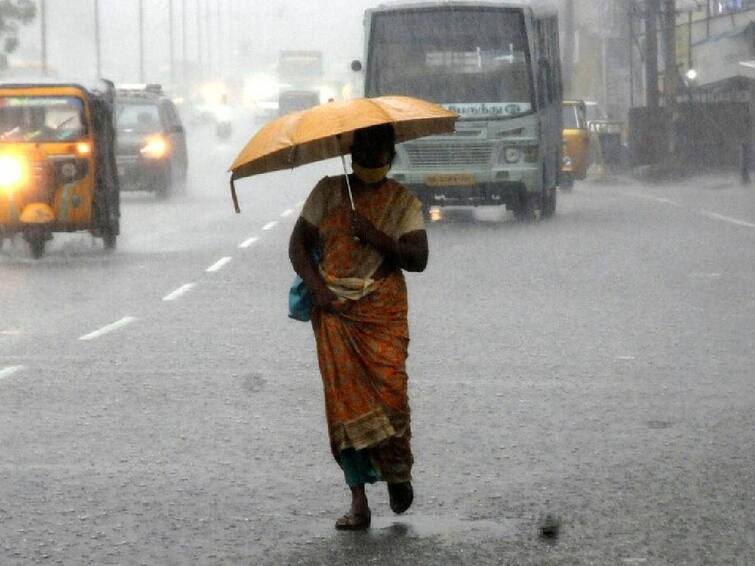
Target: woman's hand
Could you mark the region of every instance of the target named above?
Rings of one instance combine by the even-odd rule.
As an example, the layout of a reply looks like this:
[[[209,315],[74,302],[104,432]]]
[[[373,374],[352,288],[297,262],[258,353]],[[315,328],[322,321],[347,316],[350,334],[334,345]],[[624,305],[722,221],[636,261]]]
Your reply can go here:
[[[342,312],[346,309],[348,301],[337,296],[326,286],[325,286],[312,292],[314,305],[321,310],[332,313],[338,313]]]

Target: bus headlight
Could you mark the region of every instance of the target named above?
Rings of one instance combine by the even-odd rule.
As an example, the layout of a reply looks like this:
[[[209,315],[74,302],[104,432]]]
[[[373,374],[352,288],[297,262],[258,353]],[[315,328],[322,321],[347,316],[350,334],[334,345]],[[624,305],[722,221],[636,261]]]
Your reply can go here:
[[[505,162],[509,164],[513,164],[517,163],[522,159],[523,155],[522,150],[517,147],[505,147],[502,153],[503,158]]]
[[[156,160],[161,159],[167,155],[170,149],[168,141],[162,136],[154,136],[147,139],[146,144],[140,151],[143,156],[148,159],[154,159]]]
[[[14,156],[7,155],[5,156],[0,156],[0,189],[7,191],[12,191],[28,181],[29,175],[27,167],[25,162],[19,158]]]

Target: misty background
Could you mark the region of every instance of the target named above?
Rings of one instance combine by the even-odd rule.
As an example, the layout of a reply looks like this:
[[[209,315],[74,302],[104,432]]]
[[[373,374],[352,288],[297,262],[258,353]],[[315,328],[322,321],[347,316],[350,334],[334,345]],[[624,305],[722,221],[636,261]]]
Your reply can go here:
[[[270,2],[246,2],[238,0],[174,0],[174,48],[177,65],[182,60],[182,7],[186,6],[186,55],[189,64],[197,64],[199,56],[197,5],[200,9],[200,24],[202,50],[205,64],[216,76],[241,71],[262,70],[273,67],[280,49],[311,49],[324,51],[326,70],[347,72],[351,59],[362,57],[364,9],[378,5],[371,0],[336,0],[313,2],[278,0]],[[61,78],[82,80],[92,78],[96,73],[95,28],[95,0],[47,0],[48,41],[48,63],[51,73]],[[100,0],[100,12],[102,75],[117,82],[137,82],[139,74],[139,2],[135,0]],[[145,78],[148,82],[166,82],[170,74],[169,0],[149,0],[144,2]],[[20,29],[21,46],[10,57],[11,69],[32,67],[41,60],[41,27],[39,13],[33,23]]]

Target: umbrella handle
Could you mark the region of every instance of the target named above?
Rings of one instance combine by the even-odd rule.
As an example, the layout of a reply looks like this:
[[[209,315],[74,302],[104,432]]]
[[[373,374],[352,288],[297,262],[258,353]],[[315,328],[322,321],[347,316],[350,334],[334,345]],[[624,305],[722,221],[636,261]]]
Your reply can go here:
[[[344,154],[342,152],[340,141],[340,135],[336,135],[336,143],[339,156],[340,155],[341,159],[347,186],[348,194],[352,211],[356,210],[349,178]]]
[[[240,209],[237,195],[235,185],[236,175],[234,171],[231,176],[230,184],[232,200],[233,201],[234,209],[237,214],[240,214]]]

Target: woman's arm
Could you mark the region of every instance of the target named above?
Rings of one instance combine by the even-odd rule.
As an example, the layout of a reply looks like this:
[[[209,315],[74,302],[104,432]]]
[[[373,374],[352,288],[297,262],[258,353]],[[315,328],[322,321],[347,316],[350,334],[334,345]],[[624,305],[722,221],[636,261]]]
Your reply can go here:
[[[289,258],[294,270],[302,279],[312,294],[315,306],[329,311],[336,310],[340,302],[338,298],[327,286],[312,258],[312,251],[319,246],[319,233],[318,228],[300,217],[294,227],[289,243]]]
[[[403,235],[397,241],[375,227],[371,222],[358,212],[352,212],[352,234],[363,242],[378,250],[385,258],[404,270],[414,272],[422,272],[426,269],[429,253],[427,235],[425,230],[416,230]]]

